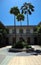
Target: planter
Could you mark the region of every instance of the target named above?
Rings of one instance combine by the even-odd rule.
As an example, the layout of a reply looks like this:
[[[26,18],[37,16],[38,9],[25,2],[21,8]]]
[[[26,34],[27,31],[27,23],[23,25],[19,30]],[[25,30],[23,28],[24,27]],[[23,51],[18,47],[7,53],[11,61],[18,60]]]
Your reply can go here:
[[[9,52],[22,52],[22,49],[11,48],[10,47]]]
[[[25,49],[27,48],[25,48],[21,49],[11,48],[10,47],[9,52],[24,52],[22,51],[26,52],[24,51],[29,52],[34,51],[34,49],[32,48]]]
[[[34,50],[34,48],[30,48],[26,49],[26,52],[33,52]]]

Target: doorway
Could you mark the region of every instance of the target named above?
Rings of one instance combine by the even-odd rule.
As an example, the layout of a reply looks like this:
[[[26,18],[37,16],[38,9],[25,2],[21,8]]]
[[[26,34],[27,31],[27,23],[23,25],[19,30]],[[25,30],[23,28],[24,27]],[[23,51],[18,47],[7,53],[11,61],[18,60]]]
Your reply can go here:
[[[34,44],[37,45],[38,44],[37,40],[38,41],[36,36],[35,38],[34,36]]]
[[[28,37],[27,40],[27,44],[31,45],[30,44],[30,37]]]
[[[13,37],[13,43],[12,41],[13,44],[16,43],[16,37]]]

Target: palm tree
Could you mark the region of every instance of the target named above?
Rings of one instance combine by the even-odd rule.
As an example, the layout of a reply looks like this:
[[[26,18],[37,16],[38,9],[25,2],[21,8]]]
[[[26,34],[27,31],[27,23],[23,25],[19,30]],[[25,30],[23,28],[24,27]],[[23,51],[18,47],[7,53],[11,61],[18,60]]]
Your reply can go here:
[[[18,8],[19,7],[14,7],[10,9],[10,13],[14,15],[14,25],[15,37],[15,44],[16,42],[16,23],[15,18],[20,12]]]
[[[22,12],[22,14],[27,14],[27,25],[29,25],[29,18],[28,18],[28,14],[31,15],[34,10],[34,6],[31,3],[27,3],[25,2],[21,8],[21,12]],[[27,33],[26,33],[27,34]],[[27,35],[26,36],[27,36]],[[28,38],[27,38],[28,39]],[[28,42],[28,41],[27,42]]]
[[[24,21],[24,15],[22,14],[18,14],[17,16],[17,20],[20,21],[20,26],[21,24],[22,26],[22,22],[21,21]]]
[[[34,6],[30,3],[26,3],[26,1],[21,8],[22,12],[22,14],[25,13],[23,14],[27,14],[27,25],[29,25],[28,13],[30,16],[34,10]]]
[[[22,27],[22,22],[21,21],[24,21],[24,15],[22,14],[18,14],[17,16],[17,20],[20,21],[20,27],[21,25]],[[22,38],[22,34],[20,34],[20,38]],[[21,28],[20,28],[20,30],[23,30]],[[23,31],[21,31],[19,31],[21,32]]]

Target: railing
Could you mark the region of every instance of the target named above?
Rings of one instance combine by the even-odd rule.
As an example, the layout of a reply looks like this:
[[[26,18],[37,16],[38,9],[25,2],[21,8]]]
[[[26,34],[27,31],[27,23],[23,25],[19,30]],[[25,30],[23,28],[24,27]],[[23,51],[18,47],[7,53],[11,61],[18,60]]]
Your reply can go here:
[[[32,36],[33,34],[33,36],[38,34],[36,33],[25,33],[19,34],[21,33],[16,33],[16,36],[21,36],[19,35],[24,36]],[[11,33],[11,34],[6,35],[8,36],[15,36],[15,34]]]
[[[31,36],[35,37],[36,36],[40,36],[41,33],[23,33],[19,34],[21,33],[16,33],[16,37],[17,36],[21,37],[19,36],[26,37],[30,37],[28,36],[32,37]],[[7,37],[13,36],[14,37],[15,37],[15,33],[13,34],[14,33],[10,33],[6,35],[8,36]],[[0,33],[0,35],[1,35],[1,34]]]

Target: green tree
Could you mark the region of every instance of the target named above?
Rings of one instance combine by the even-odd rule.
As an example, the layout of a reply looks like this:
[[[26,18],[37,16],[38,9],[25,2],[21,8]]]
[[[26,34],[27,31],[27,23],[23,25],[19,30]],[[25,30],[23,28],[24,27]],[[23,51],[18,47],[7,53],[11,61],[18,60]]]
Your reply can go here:
[[[41,24],[39,24],[39,25],[35,27],[34,32],[37,33],[41,33]]]
[[[16,42],[16,23],[15,18],[20,12],[18,8],[19,7],[13,7],[10,9],[10,13],[14,15],[14,25],[15,37],[15,44]]]
[[[18,14],[17,16],[17,20],[20,21],[20,24],[22,27],[22,22],[21,21],[24,21],[24,15],[22,14]]]
[[[37,26],[37,30],[36,30],[38,34],[38,44],[40,44],[41,46],[41,25],[39,26]]]
[[[23,14],[27,14],[27,25],[29,25],[28,13],[30,16],[34,10],[34,6],[30,3],[26,3],[26,1],[21,8],[22,12],[22,14],[25,13]]]
[[[6,40],[8,32],[8,30],[0,21],[0,47],[3,46],[7,45],[6,44]]]
[[[27,25],[29,25],[29,20],[28,15],[31,15],[34,10],[34,6],[30,3],[26,3],[26,1],[21,8],[21,10],[22,14],[26,14],[27,16]],[[26,33],[27,35],[27,32]]]
[[[17,15],[17,20],[20,21],[20,26],[22,26],[22,21],[24,21],[24,15],[23,14],[19,14]],[[20,38],[22,38],[22,34],[20,34]],[[20,30],[23,30],[20,28]],[[21,31],[22,32],[22,31]]]
[[[39,34],[37,35],[38,41],[37,39],[39,45],[40,44],[41,46],[41,24],[40,24],[37,26],[36,27],[34,31],[34,33],[35,33]]]

